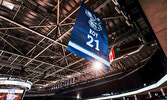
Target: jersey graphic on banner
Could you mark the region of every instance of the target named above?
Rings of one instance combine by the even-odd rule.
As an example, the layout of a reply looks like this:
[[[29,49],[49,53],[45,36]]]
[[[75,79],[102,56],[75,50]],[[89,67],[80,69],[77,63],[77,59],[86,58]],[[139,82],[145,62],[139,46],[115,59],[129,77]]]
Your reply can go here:
[[[95,30],[97,31],[101,31],[102,29],[101,24],[101,20],[99,18],[95,18],[97,17],[86,9],[85,12],[85,13],[90,19],[88,22],[91,27]]]
[[[77,16],[74,27],[72,31],[71,38],[68,45],[67,50],[92,62],[97,62],[95,61],[101,62],[106,70],[109,70],[109,58],[108,43],[108,39],[106,29],[106,22],[100,18],[100,16],[91,9],[84,3],[82,1],[82,4],[79,10],[78,16]]]

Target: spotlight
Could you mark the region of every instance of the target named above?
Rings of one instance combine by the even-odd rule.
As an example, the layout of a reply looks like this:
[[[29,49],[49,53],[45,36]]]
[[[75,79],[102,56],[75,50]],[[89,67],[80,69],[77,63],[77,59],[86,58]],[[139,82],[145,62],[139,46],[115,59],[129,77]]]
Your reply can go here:
[[[100,70],[102,68],[102,64],[99,62],[94,62],[93,64],[93,68],[96,70]]]
[[[77,95],[77,99],[80,99],[81,98],[79,92]]]
[[[51,56],[49,57],[53,59],[54,57],[55,56]]]

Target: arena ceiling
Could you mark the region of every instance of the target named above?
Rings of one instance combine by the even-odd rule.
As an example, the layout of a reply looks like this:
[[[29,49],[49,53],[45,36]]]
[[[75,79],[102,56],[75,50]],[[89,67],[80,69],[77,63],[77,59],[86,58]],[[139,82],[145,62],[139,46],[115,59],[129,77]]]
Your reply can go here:
[[[101,16],[107,23],[107,29],[109,45],[109,51],[112,47],[115,53],[116,59],[112,63],[109,71],[102,70],[100,71],[95,71],[92,66],[92,63],[66,50],[75,21],[79,9],[81,4],[81,0],[0,0],[0,67],[0,77],[7,77],[19,78],[31,81],[33,84],[31,91],[46,90],[50,86],[56,83],[56,82],[66,80],[66,79],[76,77],[76,81],[74,85],[81,83],[86,84],[90,80],[95,80],[111,76],[117,73],[122,72],[126,72],[127,70],[134,69],[146,62],[155,50],[156,50],[157,46],[156,42],[150,37],[148,36],[150,32],[142,17],[135,14],[137,11],[134,6],[129,15],[133,13],[136,17],[132,18],[132,22],[129,21],[123,11],[119,11],[116,5],[110,0],[85,0],[85,3]],[[10,7],[6,6],[5,2],[11,3]]]

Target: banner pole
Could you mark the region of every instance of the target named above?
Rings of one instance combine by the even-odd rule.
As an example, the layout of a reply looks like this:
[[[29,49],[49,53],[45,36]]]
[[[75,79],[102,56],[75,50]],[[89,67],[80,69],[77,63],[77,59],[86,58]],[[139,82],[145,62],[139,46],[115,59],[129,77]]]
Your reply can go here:
[[[25,88],[25,89],[22,96],[21,100],[23,100],[24,97],[26,92],[27,92],[27,88]]]

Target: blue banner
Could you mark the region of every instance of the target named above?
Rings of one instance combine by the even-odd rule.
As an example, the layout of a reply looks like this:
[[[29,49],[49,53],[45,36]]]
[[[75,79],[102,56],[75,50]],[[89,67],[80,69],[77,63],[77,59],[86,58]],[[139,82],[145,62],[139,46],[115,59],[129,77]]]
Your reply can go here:
[[[71,38],[68,45],[67,50],[92,62],[98,61],[105,65],[105,69],[108,70],[109,70],[109,58],[108,43],[108,39],[106,29],[106,22],[102,20],[100,16],[91,9],[84,3],[82,3],[81,7],[80,7],[78,15],[76,19],[75,23],[71,36]]]

